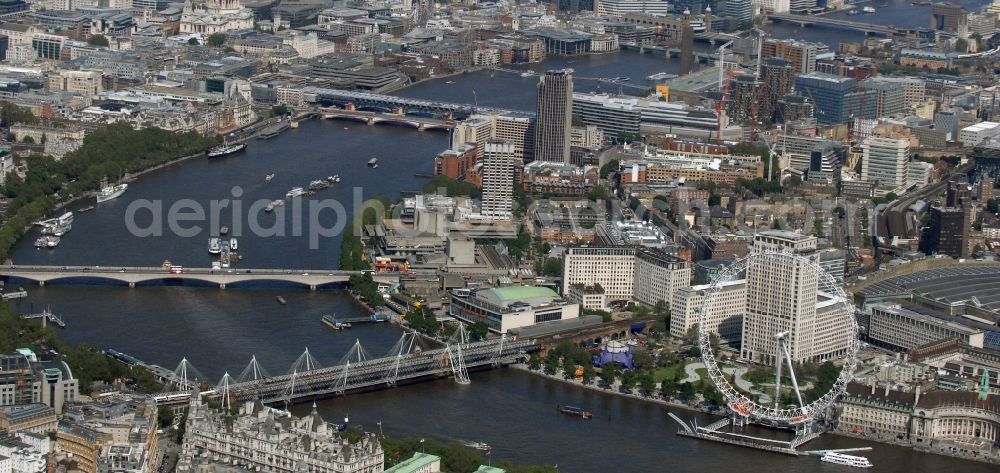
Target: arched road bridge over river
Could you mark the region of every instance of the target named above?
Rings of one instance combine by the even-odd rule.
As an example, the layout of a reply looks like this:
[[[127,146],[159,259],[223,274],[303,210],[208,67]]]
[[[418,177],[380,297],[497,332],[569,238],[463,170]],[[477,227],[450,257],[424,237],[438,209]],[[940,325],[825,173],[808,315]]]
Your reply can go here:
[[[88,283],[98,279],[126,284],[130,287],[136,287],[145,283],[153,283],[171,281],[192,281],[215,285],[222,289],[236,284],[254,282],[279,282],[299,285],[315,290],[321,286],[345,283],[353,275],[361,275],[364,271],[357,271],[293,269],[230,269],[162,267],[78,266],[35,266],[8,265],[0,267],[0,278],[6,280],[14,278],[36,282],[41,285],[51,282],[57,282],[61,284]],[[394,284],[398,282],[398,275],[394,275],[376,272],[371,274],[377,283]]]

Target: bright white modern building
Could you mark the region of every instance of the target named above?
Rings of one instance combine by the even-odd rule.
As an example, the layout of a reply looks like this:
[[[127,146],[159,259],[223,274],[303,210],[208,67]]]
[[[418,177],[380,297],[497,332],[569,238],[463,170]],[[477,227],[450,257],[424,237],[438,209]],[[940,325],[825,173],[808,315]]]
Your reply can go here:
[[[870,137],[865,139],[862,145],[863,154],[862,161],[862,180],[876,182],[876,188],[886,191],[891,191],[906,187],[909,173],[910,148],[908,139],[898,139],[878,137]]]

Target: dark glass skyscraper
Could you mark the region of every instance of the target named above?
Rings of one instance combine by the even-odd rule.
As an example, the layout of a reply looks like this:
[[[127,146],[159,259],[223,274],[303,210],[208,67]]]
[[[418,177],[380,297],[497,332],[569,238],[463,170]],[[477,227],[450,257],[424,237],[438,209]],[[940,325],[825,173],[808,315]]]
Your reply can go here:
[[[535,160],[541,161],[570,163],[570,135],[572,120],[572,96],[573,92],[572,69],[549,71],[539,79],[536,108],[535,143]]]

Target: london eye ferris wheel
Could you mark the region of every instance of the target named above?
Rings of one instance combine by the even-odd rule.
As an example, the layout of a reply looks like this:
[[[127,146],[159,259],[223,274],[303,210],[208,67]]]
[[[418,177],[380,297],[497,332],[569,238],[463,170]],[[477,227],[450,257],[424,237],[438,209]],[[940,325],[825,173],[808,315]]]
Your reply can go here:
[[[725,399],[727,407],[734,413],[748,420],[788,425],[798,425],[813,421],[822,414],[843,393],[854,372],[859,345],[858,328],[853,305],[835,279],[816,262],[808,257],[784,251],[756,251],[736,260],[717,273],[705,294],[699,317],[699,344],[702,360],[712,381]],[[818,393],[813,392],[809,402],[803,395],[803,390],[796,375],[795,359],[792,355],[792,349],[799,326],[793,317],[772,316],[773,323],[766,327],[774,332],[765,334],[773,340],[768,359],[773,365],[775,377],[772,402],[765,402],[770,395],[762,396],[762,392],[742,389],[729,379],[717,360],[712,343],[714,312],[722,301],[723,289],[727,282],[748,278],[748,274],[766,268],[795,268],[801,278],[811,282],[815,280],[816,311],[822,311],[824,327],[820,328],[827,334],[833,333],[839,344],[828,359],[840,367],[839,375],[828,390]],[[788,383],[795,396],[793,402],[782,404],[783,370],[787,370]],[[748,297],[766,298],[775,297],[779,306],[788,304],[777,295],[748,288]],[[733,377],[740,376],[739,370],[726,369]],[[773,277],[779,279],[786,275],[778,274]]]

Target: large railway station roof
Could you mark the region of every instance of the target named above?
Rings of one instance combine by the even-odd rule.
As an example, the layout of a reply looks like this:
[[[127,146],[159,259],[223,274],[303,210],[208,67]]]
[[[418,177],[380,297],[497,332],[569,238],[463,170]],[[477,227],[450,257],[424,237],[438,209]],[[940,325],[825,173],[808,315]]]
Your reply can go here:
[[[991,311],[1000,312],[1000,266],[992,265],[988,266],[962,266],[925,270],[890,278],[871,285],[860,292],[865,298],[906,294],[910,293],[952,304],[965,302]]]

